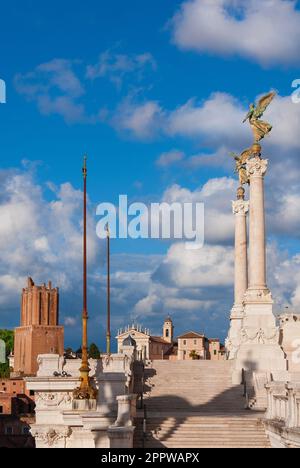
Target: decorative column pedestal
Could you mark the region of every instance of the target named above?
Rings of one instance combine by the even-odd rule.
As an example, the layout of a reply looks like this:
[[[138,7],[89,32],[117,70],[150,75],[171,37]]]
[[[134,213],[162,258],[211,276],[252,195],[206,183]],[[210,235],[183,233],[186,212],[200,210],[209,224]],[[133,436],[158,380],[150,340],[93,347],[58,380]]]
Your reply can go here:
[[[273,300],[266,282],[266,255],[265,232],[264,187],[264,178],[269,162],[260,158],[261,145],[253,145],[254,157],[247,161],[247,171],[250,182],[250,213],[249,236],[249,286],[244,298],[244,315],[242,329],[240,333],[241,344],[237,353],[235,371],[233,378],[235,383],[241,383],[243,369],[249,385],[255,387],[255,380],[261,382],[263,378],[262,374],[271,377],[273,372],[284,371],[288,368],[284,353],[279,344],[279,329],[276,325],[276,321],[273,311]]]
[[[136,407],[137,395],[125,395],[117,397],[118,405],[118,416],[116,421],[113,426],[110,427],[108,431],[108,436],[110,440],[110,448],[133,448],[133,440],[135,427],[133,426],[133,422],[136,416]]]
[[[125,355],[113,355],[105,356],[98,360],[89,360],[89,366],[91,370],[91,383],[98,389],[98,400],[78,400],[74,398],[74,391],[80,383],[80,360],[63,361],[59,356],[45,355],[39,356],[39,371],[37,377],[26,378],[26,388],[35,392],[36,412],[36,421],[31,427],[32,434],[35,438],[37,448],[94,448],[98,449],[109,448],[133,448],[134,423],[136,415],[136,404],[137,396],[128,394],[133,384],[133,368],[134,360]]]
[[[242,323],[244,316],[244,305],[243,307],[244,296],[248,286],[248,273],[247,250],[247,224],[246,220],[249,209],[249,202],[244,199],[245,195],[245,191],[243,187],[239,187],[237,194],[237,200],[232,203],[233,209],[233,213],[235,216],[235,298],[234,305],[231,311],[230,322],[230,328],[227,340],[226,341],[226,348],[229,360],[234,360],[241,343],[240,338],[240,334],[242,327]]]

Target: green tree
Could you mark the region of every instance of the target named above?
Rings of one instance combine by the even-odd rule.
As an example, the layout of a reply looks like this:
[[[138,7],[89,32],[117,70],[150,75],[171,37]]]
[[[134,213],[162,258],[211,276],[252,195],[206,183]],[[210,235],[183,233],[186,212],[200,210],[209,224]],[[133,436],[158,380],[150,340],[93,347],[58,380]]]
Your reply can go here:
[[[191,359],[195,360],[199,360],[200,358],[200,357],[194,349],[192,352],[191,350],[190,357]]]
[[[4,341],[6,345],[6,356],[8,357],[11,352],[13,352],[14,346],[14,332],[10,330],[0,330],[0,339]],[[0,364],[0,378],[9,378],[10,376],[10,370],[8,360],[7,361],[7,362],[3,364]]]
[[[92,359],[99,359],[100,357],[100,351],[96,344],[94,343],[92,343],[89,348],[89,357]]]
[[[6,346],[7,355],[8,355],[13,351],[14,345],[14,332],[10,330],[0,330],[0,339],[1,339],[5,342]]]
[[[0,364],[0,378],[5,379],[9,378],[10,376],[10,370],[8,362],[4,364]]]

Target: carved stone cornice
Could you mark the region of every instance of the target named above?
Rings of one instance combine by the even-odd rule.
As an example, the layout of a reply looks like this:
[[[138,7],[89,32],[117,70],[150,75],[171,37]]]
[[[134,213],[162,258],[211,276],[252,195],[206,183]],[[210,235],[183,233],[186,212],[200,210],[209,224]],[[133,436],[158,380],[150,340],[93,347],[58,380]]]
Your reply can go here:
[[[250,180],[254,177],[264,177],[267,171],[268,165],[268,160],[262,159],[258,156],[255,157],[250,159],[248,159],[246,166],[247,170],[247,174]]]
[[[232,203],[233,214],[240,215],[245,215],[248,213],[249,209],[249,201],[241,200],[242,199],[234,201]]]

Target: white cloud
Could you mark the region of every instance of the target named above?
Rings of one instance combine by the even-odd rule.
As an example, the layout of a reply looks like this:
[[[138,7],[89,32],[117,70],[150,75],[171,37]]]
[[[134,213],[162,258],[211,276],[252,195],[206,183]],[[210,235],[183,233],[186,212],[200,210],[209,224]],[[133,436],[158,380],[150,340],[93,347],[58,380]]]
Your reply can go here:
[[[184,244],[174,244],[169,250],[165,259],[155,274],[155,281],[159,280],[164,284],[175,287],[184,288],[190,288],[225,287],[232,286],[234,274],[233,265],[234,261],[233,248],[229,247],[215,246],[211,246],[207,245],[197,251],[187,251]]]
[[[140,139],[148,139],[151,137],[156,137],[162,134],[168,137],[174,137],[181,136],[198,140],[205,140],[209,145],[224,144],[242,144],[249,139],[249,130],[241,123],[247,112],[247,108],[240,104],[238,100],[229,94],[217,92],[211,95],[207,100],[199,103],[195,99],[191,99],[186,103],[173,110],[164,109],[157,101],[149,101],[139,102],[130,96],[119,106],[115,113],[113,124],[117,129],[129,132],[132,135]],[[177,153],[172,153],[168,157],[173,157]],[[164,165],[164,159],[169,155],[164,155],[162,162]]]
[[[18,74],[15,78],[15,83],[17,91],[31,101],[36,102],[39,110],[42,114],[47,115],[56,114],[62,116],[67,123],[87,122],[89,119],[86,115],[84,105],[79,101],[85,93],[84,87],[74,69],[76,64],[72,60],[55,59],[47,63],[42,64],[36,67],[35,70],[26,74]]]
[[[163,119],[163,111],[159,104],[154,101],[150,101],[140,104],[133,103],[130,98],[127,99],[118,107],[112,120],[113,126],[119,131],[124,132],[139,139],[150,139],[157,135],[160,129]]]
[[[64,292],[78,290],[82,275],[82,192],[74,189],[70,183],[63,184],[52,193],[52,199],[46,200],[43,194],[43,186],[37,185],[31,172],[11,172],[0,178],[1,182],[0,215],[1,219],[0,232],[1,257],[0,274],[0,295],[2,304],[18,303],[21,289],[26,283],[26,276],[32,276],[37,283],[44,283],[51,279],[56,284],[60,286]],[[89,214],[88,246],[89,262],[93,265],[97,257],[98,244],[93,223]]]
[[[293,103],[291,96],[277,96],[265,113],[264,118],[266,120],[272,122],[273,130],[269,137],[266,141],[271,145],[276,146],[281,146],[284,150],[300,149],[300,140],[299,136],[300,120],[300,105]]]
[[[171,150],[171,151],[163,153],[160,156],[156,163],[159,167],[165,168],[179,163],[182,162],[185,157],[185,154],[181,151],[175,150]]]
[[[129,98],[118,108],[114,122],[115,126],[120,129],[127,130],[132,135],[140,139],[146,139],[163,135],[167,137],[184,137],[203,143],[224,160],[224,151],[241,151],[249,146],[253,140],[251,130],[248,123],[244,124],[242,122],[248,111],[248,106],[242,103],[232,95],[225,93],[215,92],[203,102],[197,102],[194,98],[173,110],[166,110],[158,102],[148,101],[141,103],[134,102]],[[282,96],[278,95],[266,111],[263,118],[273,124],[273,130],[263,143],[275,153],[280,154],[278,150],[286,152],[300,148],[299,130],[300,126],[300,106],[292,102],[291,96]],[[177,149],[163,154],[158,164],[165,167],[173,163],[183,162],[191,166],[196,165],[201,165],[202,157],[206,158],[208,163],[212,161],[207,154],[194,155],[193,160],[184,160],[184,154]]]
[[[151,70],[155,70],[157,66],[153,56],[149,53],[130,55],[116,53],[111,50],[107,50],[101,54],[97,63],[93,65],[88,65],[86,74],[87,78],[94,80],[98,78],[109,78],[117,87],[121,87],[123,81],[126,76],[134,74],[135,79],[139,81],[141,80],[143,75],[147,68]]]
[[[300,22],[300,13],[296,8],[297,1],[292,0],[186,0],[171,22],[173,38],[174,43],[183,50],[194,50],[200,53],[210,53],[224,56],[239,55],[267,66],[278,64],[299,64]]]
[[[121,86],[128,75],[137,82],[141,81],[147,70],[153,71],[157,67],[154,57],[149,53],[145,53],[128,55],[114,52],[108,50],[101,54],[97,63],[93,65],[89,65],[80,60],[55,59],[37,66],[34,70],[24,74],[20,73],[15,76],[15,85],[18,92],[30,101],[35,102],[40,112],[44,115],[59,115],[69,124],[79,123],[84,124],[93,124],[111,120],[108,118],[109,110],[100,102],[95,112],[91,111],[86,103],[95,101],[88,98],[88,94],[90,82],[98,78],[104,78],[113,82],[117,87]],[[150,124],[152,113],[156,114],[155,103],[145,103],[140,110],[136,112],[128,110],[131,115],[128,129],[120,120],[120,127],[126,130],[133,131],[144,136],[146,126]],[[125,111],[126,104],[121,107]]]
[[[185,104],[170,112],[166,124],[166,131],[171,135],[178,135],[187,137],[198,138],[204,137],[211,143],[242,142],[247,136],[247,129],[242,124],[246,109],[232,95],[217,92],[212,94],[207,100],[202,103],[197,103],[195,99],[191,99]]]
[[[193,191],[178,185],[173,185],[167,189],[163,195],[163,201],[171,204],[175,202],[184,203],[204,203],[205,213],[205,243],[214,244],[226,244],[233,239],[234,229],[234,218],[231,209],[231,200],[235,198],[236,189],[238,184],[234,179],[224,177],[222,178],[211,179],[201,187]]]
[[[77,325],[77,321],[76,318],[72,317],[65,317],[64,324],[67,327],[75,327]]]

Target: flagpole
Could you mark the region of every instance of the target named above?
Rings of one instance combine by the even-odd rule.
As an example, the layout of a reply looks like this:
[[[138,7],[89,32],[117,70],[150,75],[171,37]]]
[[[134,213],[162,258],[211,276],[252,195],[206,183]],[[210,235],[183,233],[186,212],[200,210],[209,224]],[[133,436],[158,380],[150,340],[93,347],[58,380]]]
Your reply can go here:
[[[90,378],[89,376],[90,370],[88,358],[88,312],[87,289],[87,158],[85,155],[84,159],[84,163],[82,171],[84,184],[83,197],[83,300],[82,323],[82,361],[80,371],[81,384],[79,388],[75,390],[74,395],[75,399],[85,400],[94,399],[96,398],[96,391],[91,386]]]
[[[110,232],[108,224],[107,227],[107,324],[106,345],[106,351],[109,356],[111,353],[111,296],[110,285],[111,287],[110,280]]]

